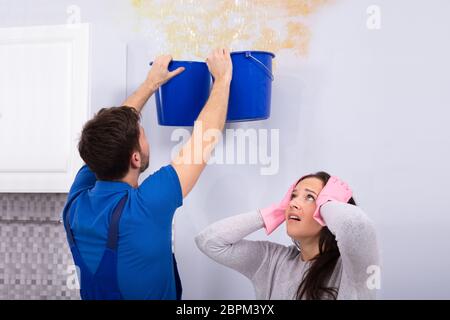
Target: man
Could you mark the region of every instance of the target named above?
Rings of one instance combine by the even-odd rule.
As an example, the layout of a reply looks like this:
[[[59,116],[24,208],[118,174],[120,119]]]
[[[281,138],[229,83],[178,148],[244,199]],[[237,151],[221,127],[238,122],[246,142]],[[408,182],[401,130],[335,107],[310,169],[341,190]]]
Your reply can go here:
[[[229,50],[216,48],[208,57],[206,61],[214,80],[209,99],[199,115],[191,136],[172,163],[159,169],[138,185],[139,176],[149,165],[149,147],[143,127],[139,123],[141,110],[153,93],[163,84],[184,71],[182,67],[172,72],[167,71],[172,56],[161,56],[156,59],[143,84],[119,107],[102,109],[84,126],[78,146],[80,154],[86,165],[80,169],[70,190],[63,215],[68,241],[79,273],[81,298],[86,299],[180,299],[181,289],[175,261],[171,249],[171,229],[174,212],[192,189],[204,168],[217,139],[202,144],[201,159],[196,159],[195,141],[202,141],[205,131],[222,131],[225,124],[232,73],[232,65]]]

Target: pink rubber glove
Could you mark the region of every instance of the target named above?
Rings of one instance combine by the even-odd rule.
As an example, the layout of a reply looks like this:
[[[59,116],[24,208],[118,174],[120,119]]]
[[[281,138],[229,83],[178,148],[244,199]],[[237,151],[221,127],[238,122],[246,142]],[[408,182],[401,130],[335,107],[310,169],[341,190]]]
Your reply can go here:
[[[352,196],[352,191],[346,183],[335,176],[331,176],[324,187],[319,194],[316,203],[316,209],[313,215],[313,217],[317,222],[323,226],[327,225],[320,214],[320,207],[325,203],[332,200],[341,202],[346,203]]]
[[[270,235],[279,225],[285,221],[285,211],[288,206],[291,199],[291,195],[294,189],[296,184],[293,184],[289,189],[280,203],[276,204],[272,204],[272,205],[266,208],[260,210],[262,217],[264,221],[266,232],[267,235]]]

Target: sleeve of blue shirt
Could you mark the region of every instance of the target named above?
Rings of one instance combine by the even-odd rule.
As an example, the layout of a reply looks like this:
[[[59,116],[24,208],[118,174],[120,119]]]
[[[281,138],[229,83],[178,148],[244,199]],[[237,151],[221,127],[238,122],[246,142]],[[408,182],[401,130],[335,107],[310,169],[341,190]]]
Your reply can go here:
[[[91,171],[87,165],[84,165],[78,172],[76,176],[69,192],[69,196],[74,194],[80,191],[85,189],[92,188],[95,184],[97,179],[96,178],[95,174]]]
[[[183,202],[182,192],[180,182],[176,172],[172,165],[168,165],[161,168],[145,179],[139,188],[138,193],[143,202],[153,207],[161,208],[175,212],[174,211],[181,206]]]

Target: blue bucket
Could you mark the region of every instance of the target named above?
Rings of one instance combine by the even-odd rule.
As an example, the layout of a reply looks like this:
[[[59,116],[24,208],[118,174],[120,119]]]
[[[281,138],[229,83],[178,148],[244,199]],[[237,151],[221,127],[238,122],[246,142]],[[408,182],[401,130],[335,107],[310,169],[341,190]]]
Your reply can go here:
[[[168,126],[193,126],[195,121],[208,99],[210,93],[211,81],[211,76],[205,62],[183,61],[171,61],[168,68],[170,72],[180,67],[186,68],[182,73],[176,76],[158,89],[156,93],[156,105],[159,125]]]
[[[228,111],[227,116],[227,122],[249,121],[262,120],[270,117],[271,97],[272,82],[274,79],[272,72],[272,59],[276,56],[272,53],[263,51],[243,51],[239,52],[232,52],[231,57],[233,65],[233,75],[231,85]]]

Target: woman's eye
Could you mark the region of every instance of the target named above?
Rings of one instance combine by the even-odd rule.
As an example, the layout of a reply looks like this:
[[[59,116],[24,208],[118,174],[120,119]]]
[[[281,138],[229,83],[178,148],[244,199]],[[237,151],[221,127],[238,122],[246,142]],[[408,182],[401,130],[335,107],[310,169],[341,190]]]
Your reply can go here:
[[[306,198],[307,200],[311,201],[315,201],[315,198],[311,195],[307,195]]]

